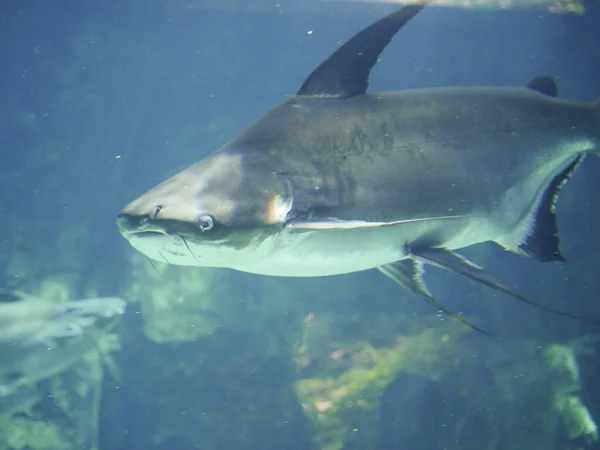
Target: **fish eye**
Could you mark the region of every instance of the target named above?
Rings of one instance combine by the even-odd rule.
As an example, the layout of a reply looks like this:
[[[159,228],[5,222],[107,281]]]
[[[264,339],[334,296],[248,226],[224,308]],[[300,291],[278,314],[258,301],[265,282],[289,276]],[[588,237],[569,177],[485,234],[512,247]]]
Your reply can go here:
[[[162,206],[161,205],[157,205],[156,207],[152,218],[155,220],[162,208]]]
[[[202,232],[211,230],[214,226],[214,222],[212,217],[208,215],[205,215],[201,216],[198,222],[199,227]]]

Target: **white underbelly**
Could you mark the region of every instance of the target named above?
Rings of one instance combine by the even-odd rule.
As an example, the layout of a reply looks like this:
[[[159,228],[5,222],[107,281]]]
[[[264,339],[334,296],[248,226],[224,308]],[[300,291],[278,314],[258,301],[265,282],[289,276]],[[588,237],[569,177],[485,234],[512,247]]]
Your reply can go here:
[[[148,257],[157,261],[174,265],[228,268],[245,272],[270,276],[307,277],[330,276],[368,270],[406,258],[407,254],[406,244],[415,240],[423,230],[393,227],[355,230],[294,232],[285,230],[259,241],[253,242],[243,248],[234,248],[226,242],[193,242],[190,238],[185,242],[172,236],[155,234],[144,237],[129,236],[129,240],[132,246]],[[455,228],[451,234],[452,238],[439,243],[445,247],[453,250],[488,240],[492,230],[477,220]]]
[[[218,244],[186,241],[187,247],[183,241],[166,235],[134,236],[129,237],[129,242],[134,248],[153,260],[174,265],[229,268],[250,273],[272,276],[307,277],[328,276],[368,270],[406,257],[401,244],[390,239],[389,233],[362,233],[358,236],[351,232],[315,232],[291,233],[284,231],[243,248],[234,248],[224,243]]]
[[[330,276],[367,270],[402,259],[406,256],[402,250],[401,246],[389,246],[381,245],[370,247],[359,245],[348,245],[336,247],[330,243],[328,247],[319,247],[306,242],[305,246],[292,246],[285,249],[270,251],[259,249],[254,258],[239,257],[228,266],[234,269],[246,272],[271,276],[307,277]]]

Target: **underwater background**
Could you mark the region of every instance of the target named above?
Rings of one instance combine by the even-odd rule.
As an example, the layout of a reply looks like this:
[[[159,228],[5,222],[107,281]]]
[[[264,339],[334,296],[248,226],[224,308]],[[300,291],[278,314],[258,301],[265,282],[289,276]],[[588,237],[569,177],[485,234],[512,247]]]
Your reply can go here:
[[[441,302],[474,318],[498,337],[481,335],[446,317],[374,271],[324,278],[270,278],[219,269],[184,268],[149,262],[120,236],[114,221],[121,207],[151,187],[214,151],[274,105],[296,92],[308,74],[344,40],[399,5],[393,3],[302,0],[261,1],[145,0],[3,0],[0,4],[0,285],[54,303],[114,296],[128,301],[126,312],[96,329],[86,345],[59,345],[61,354],[46,347],[33,351],[0,344],[0,387],[18,380],[18,387],[0,396],[0,450],[85,449],[167,450],[215,449],[364,450],[567,450],[600,448],[596,424],[600,419],[600,327],[547,313],[441,270],[430,269],[425,277]],[[586,102],[600,97],[600,2],[593,0],[580,4],[559,0],[528,5],[429,6],[392,41],[372,73],[370,91],[463,85],[518,86],[541,74],[557,77],[561,97]],[[557,207],[565,263],[544,264],[516,256],[489,243],[463,252],[524,294],[552,307],[591,317],[600,317],[598,262],[600,251],[600,159],[590,156],[562,191]]]

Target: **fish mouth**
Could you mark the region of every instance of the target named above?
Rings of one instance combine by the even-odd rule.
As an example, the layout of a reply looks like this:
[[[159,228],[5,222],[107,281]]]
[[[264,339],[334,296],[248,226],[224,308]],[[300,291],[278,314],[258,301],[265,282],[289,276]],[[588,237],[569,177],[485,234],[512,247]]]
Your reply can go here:
[[[117,217],[117,225],[119,230],[123,235],[135,233],[141,231],[140,227],[142,220],[141,218],[137,218],[126,214],[119,214]]]
[[[159,238],[163,239],[166,237],[172,237],[168,233],[159,231],[143,230],[133,230],[129,231],[121,231],[121,233],[125,238],[129,240],[134,239],[144,239],[146,240],[154,238]]]
[[[147,217],[132,216],[125,214],[120,214],[117,218],[117,225],[120,232],[124,237],[134,236],[138,237],[143,236],[157,236],[155,235],[169,236],[169,233],[162,227],[150,222]]]
[[[119,230],[121,234],[130,245],[148,259],[162,263],[181,266],[203,266],[202,261],[203,257],[196,252],[193,251],[191,245],[183,235],[176,232],[170,232],[162,227],[153,224],[138,227],[132,226],[130,219],[120,217],[117,221]]]
[[[193,260],[195,266],[199,264],[198,256],[193,253],[191,248],[183,234],[174,230],[168,229],[169,222],[163,223],[157,223],[150,220],[146,217],[134,216],[124,214],[120,214],[117,219],[117,225],[122,236],[136,249],[148,258],[169,264],[176,263],[172,258],[181,259]],[[183,263],[179,263],[179,265],[190,265]]]

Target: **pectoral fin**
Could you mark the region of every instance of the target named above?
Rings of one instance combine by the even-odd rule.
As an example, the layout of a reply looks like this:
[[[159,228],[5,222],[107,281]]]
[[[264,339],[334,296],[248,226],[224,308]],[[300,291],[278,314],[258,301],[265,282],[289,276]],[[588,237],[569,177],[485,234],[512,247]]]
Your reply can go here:
[[[406,259],[378,267],[379,271],[415,295],[423,299],[438,310],[443,312],[452,318],[478,331],[487,335],[492,335],[472,321],[456,313],[439,303],[432,295],[429,291],[423,279],[423,262],[413,259]]]
[[[440,248],[420,248],[409,250],[412,256],[424,262],[459,274],[490,287],[510,295],[515,298],[523,302],[555,314],[579,320],[600,324],[600,321],[593,319],[580,316],[552,308],[530,299],[510,289],[494,279],[494,277],[482,268],[460,255],[448,250]]]

